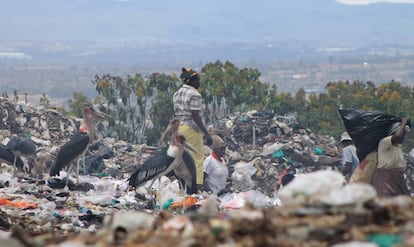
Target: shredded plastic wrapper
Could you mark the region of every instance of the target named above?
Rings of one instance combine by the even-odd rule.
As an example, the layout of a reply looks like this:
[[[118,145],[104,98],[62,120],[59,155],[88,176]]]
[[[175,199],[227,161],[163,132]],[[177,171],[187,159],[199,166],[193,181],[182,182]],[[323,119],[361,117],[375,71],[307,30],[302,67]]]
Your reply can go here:
[[[224,196],[219,197],[220,203],[220,207],[224,209],[239,209],[243,207],[248,203],[249,203],[258,208],[265,208],[270,206],[273,204],[270,198],[259,191],[255,190],[250,190],[250,191],[235,193],[229,193],[222,195]]]
[[[242,192],[252,190],[254,187],[254,182],[251,177],[255,174],[257,169],[250,164],[245,162],[240,162],[234,165],[234,171],[231,176],[233,188],[237,191],[241,191]]]

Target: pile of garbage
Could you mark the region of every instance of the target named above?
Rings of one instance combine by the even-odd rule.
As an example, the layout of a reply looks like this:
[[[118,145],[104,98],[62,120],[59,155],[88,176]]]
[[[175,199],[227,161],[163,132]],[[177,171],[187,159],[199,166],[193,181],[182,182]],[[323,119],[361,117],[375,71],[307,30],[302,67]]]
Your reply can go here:
[[[186,198],[184,202],[171,207],[173,203],[165,202],[160,209],[145,209],[126,199],[127,195],[121,197],[100,195],[84,193],[54,192],[50,190],[26,186],[22,191],[14,194],[8,193],[8,199],[1,198],[0,246],[167,246],[398,246],[412,246],[414,242],[413,224],[414,226],[413,200],[409,197],[398,197],[391,199],[378,199],[374,188],[367,184],[350,184],[343,186],[343,177],[339,172],[326,170],[313,172],[299,176],[279,191],[279,202],[266,200],[265,196],[254,190],[220,196],[204,194]]]
[[[0,169],[0,246],[169,246],[173,245],[194,246],[330,246],[344,242],[361,241],[373,243],[380,239],[411,243],[413,236],[410,227],[414,223],[412,214],[408,210],[412,205],[411,198],[397,198],[393,200],[379,200],[372,189],[363,185],[356,187],[349,185],[343,187],[343,177],[337,171],[341,165],[336,141],[332,136],[316,135],[301,125],[294,116],[278,116],[272,113],[253,111],[231,115],[210,126],[211,130],[222,136],[227,145],[227,156],[229,167],[229,176],[226,190],[218,196],[202,193],[191,196],[183,195],[176,180],[167,177],[155,182],[150,191],[143,186],[134,191],[128,189],[128,178],[143,161],[153,155],[157,148],[143,144],[133,144],[103,136],[89,147],[79,181],[63,172],[57,177],[48,176],[50,167],[60,146],[68,140],[78,128],[80,120],[51,109],[37,109],[20,105],[2,98],[0,102],[0,140],[4,145],[12,136],[28,134],[37,147],[37,165],[30,158],[24,160],[30,171],[13,175],[13,165],[2,163]],[[279,190],[281,175],[285,173],[293,173],[297,176],[289,185]],[[211,151],[206,146],[206,156]]]
[[[341,165],[336,141],[332,136],[316,135],[301,126],[294,116],[277,116],[271,113],[253,111],[245,113],[238,113],[218,121],[211,129],[224,138],[227,145],[227,156],[230,174],[232,174],[237,163],[248,163],[237,172],[252,174],[252,186],[268,196],[272,196],[279,174],[284,170],[288,170],[293,173],[304,173],[324,169],[332,169],[337,170]],[[4,145],[12,136],[28,134],[37,147],[37,158],[41,165],[31,172],[38,176],[49,172],[49,169],[60,146],[67,142],[79,127],[80,119],[70,117],[52,109],[39,109],[22,106],[3,98],[0,102],[1,117],[0,126],[0,140]],[[127,177],[146,159],[156,151],[157,147],[148,146],[144,144],[134,144],[101,136],[99,140],[91,145],[85,159],[86,168],[82,168],[82,173],[100,176],[109,176],[115,179],[122,179]],[[206,156],[211,151],[206,146]],[[29,160],[29,166],[33,166]]]

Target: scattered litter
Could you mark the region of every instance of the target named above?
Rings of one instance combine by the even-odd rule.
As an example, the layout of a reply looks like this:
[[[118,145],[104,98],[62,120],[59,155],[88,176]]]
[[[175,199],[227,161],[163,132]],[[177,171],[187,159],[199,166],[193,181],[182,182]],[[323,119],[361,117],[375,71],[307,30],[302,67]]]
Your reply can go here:
[[[334,138],[330,136],[316,135],[301,126],[294,115],[278,116],[273,113],[256,111],[234,114],[218,121],[212,128],[226,140],[229,175],[226,189],[217,196],[204,192],[185,197],[182,193],[178,181],[171,177],[163,177],[149,188],[147,184],[135,190],[131,190],[126,179],[144,160],[153,155],[157,148],[141,144],[133,144],[100,135],[100,140],[92,144],[85,156],[85,168],[81,165],[79,181],[63,170],[58,177],[49,177],[48,172],[60,145],[66,142],[78,128],[79,120],[53,110],[34,109],[30,107],[17,108],[14,103],[2,98],[0,102],[0,112],[3,120],[0,124],[0,139],[4,145],[10,137],[28,133],[38,149],[38,168],[31,160],[23,158],[28,171],[20,170],[13,176],[13,166],[5,161],[0,167],[0,246],[168,246],[368,246],[413,245],[414,203],[410,197],[398,197],[390,199],[379,199],[370,184],[345,184],[344,177],[340,174],[341,160]],[[295,178],[288,184],[278,190],[278,182],[284,174],[294,174]],[[414,155],[407,155],[408,170],[412,172]],[[411,172],[407,172],[408,183],[412,184]]]

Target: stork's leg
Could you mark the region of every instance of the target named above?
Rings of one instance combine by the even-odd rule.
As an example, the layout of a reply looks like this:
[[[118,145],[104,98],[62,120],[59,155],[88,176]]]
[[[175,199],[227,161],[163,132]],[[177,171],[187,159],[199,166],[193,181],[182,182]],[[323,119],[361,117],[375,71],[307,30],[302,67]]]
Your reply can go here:
[[[67,176],[66,178],[65,187],[68,187],[68,183],[69,177]]]
[[[185,180],[184,181],[184,199],[183,208],[183,212],[185,212],[186,208],[186,204],[187,190],[187,184]]]
[[[186,208],[186,203],[187,191],[186,184],[185,180],[181,179],[178,179],[180,189],[180,193],[182,193],[184,190],[183,201],[183,212],[185,212]]]
[[[179,181],[181,191],[184,190],[185,192],[185,196],[186,194],[186,186],[185,188],[186,184],[185,180],[181,179],[178,179]]]
[[[151,183],[147,188],[147,193],[148,191],[150,195],[151,194],[152,188],[152,186],[155,181],[155,179],[153,179]]]
[[[151,183],[146,189],[147,193],[150,195],[152,195],[152,186],[155,181],[155,180],[154,178],[151,182]]]
[[[70,165],[68,169],[68,171],[66,179],[65,187],[68,187],[68,183],[69,177],[73,170],[73,165]]]
[[[41,166],[38,161],[36,156],[33,156],[33,164],[34,162],[32,173],[33,175],[33,172],[36,178],[36,181],[41,178],[42,174],[42,172],[40,166]]]
[[[78,159],[78,161],[76,163],[76,175],[77,183],[79,183],[79,167],[80,165],[79,164],[81,160],[82,159]]]
[[[69,166],[66,180],[66,186],[64,187],[68,187],[68,183],[70,176],[74,171],[75,168],[76,170],[75,163],[76,162],[72,161]]]
[[[159,177],[158,180],[158,186],[156,198],[157,204],[161,207],[160,203],[161,205],[161,192],[160,194],[161,188],[161,177]]]
[[[86,164],[85,159],[85,155],[82,156],[83,167],[84,175],[87,175]]]
[[[184,190],[186,196],[187,194],[187,182],[184,182],[184,187],[185,185]]]
[[[146,188],[144,187],[146,190],[148,194],[148,196],[149,194],[151,198],[150,199],[151,202],[154,202],[152,201],[153,199],[153,195],[152,186],[154,183],[156,179],[155,177],[151,182],[151,184],[147,187]],[[155,200],[156,205],[158,203],[156,199]],[[136,190],[138,188],[135,188],[135,192]],[[154,207],[156,206],[155,204]]]
[[[160,198],[160,191],[161,177],[158,177],[158,191],[157,189],[158,199],[156,194],[155,197],[156,195],[156,202],[159,206],[161,201],[159,200]],[[148,194],[152,196],[153,194],[152,187],[154,183],[157,178],[154,178],[151,183],[146,189]]]
[[[17,157],[15,154],[14,158],[13,167],[13,176],[12,174],[13,177],[16,176],[17,172],[17,166],[16,165]]]

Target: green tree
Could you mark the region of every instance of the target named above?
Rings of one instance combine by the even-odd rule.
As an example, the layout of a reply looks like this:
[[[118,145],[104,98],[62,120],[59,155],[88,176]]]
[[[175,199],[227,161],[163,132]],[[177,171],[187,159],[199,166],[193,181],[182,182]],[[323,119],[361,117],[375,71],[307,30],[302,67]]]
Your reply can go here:
[[[294,113],[302,124],[317,134],[326,134],[338,137],[344,129],[343,123],[338,112],[339,107],[384,111],[399,116],[414,117],[414,91],[412,87],[403,86],[398,82],[381,83],[377,88],[373,82],[364,82],[357,80],[352,82],[344,81],[328,82],[325,87],[326,91],[318,94],[314,93],[307,94],[304,88],[300,88],[295,94],[284,92],[278,92],[276,84],[263,83],[260,79],[260,70],[252,68],[238,68],[229,61],[224,62],[218,61],[206,64],[200,71],[201,83],[200,93],[202,94],[206,117],[204,121],[208,124],[237,111],[259,110],[265,107],[272,110],[279,115],[284,115]],[[116,137],[139,143],[146,142],[152,144],[156,143],[161,133],[173,115],[173,106],[172,99],[173,93],[183,84],[175,74],[169,75],[161,73],[153,73],[147,77],[137,74],[133,76],[129,76],[125,79],[107,74],[102,76],[95,76],[94,84],[99,95],[95,98],[95,102],[106,106],[105,110],[112,116],[108,123],[117,133]]]
[[[134,110],[137,114],[135,118],[134,132],[136,133],[136,141],[140,143],[145,142],[145,137],[146,131],[148,127],[149,118],[148,116],[150,113],[152,105],[152,99],[154,95],[155,91],[154,87],[152,87],[149,78],[144,78],[141,74],[137,74],[133,77],[129,77],[130,83],[134,86],[135,92],[134,90],[135,102],[136,107]]]
[[[291,94],[289,93],[279,92],[281,93],[277,94],[276,99],[278,103],[278,107],[275,110],[277,114],[282,115],[283,115],[294,112],[294,100]]]
[[[93,81],[92,82],[93,85],[95,85],[96,90],[101,97],[102,95],[104,99],[105,98],[108,111],[111,109],[112,105],[116,105],[117,103],[117,99],[115,89],[113,82],[115,80],[116,80],[114,77],[109,74],[107,74],[100,76],[96,75]]]
[[[82,117],[82,107],[84,103],[88,102],[88,97],[86,96],[81,92],[74,92],[72,98],[73,99],[69,99],[68,104],[69,104],[70,112],[77,117]]]
[[[154,94],[152,107],[149,111],[149,117],[152,124],[152,127],[148,129],[147,134],[147,143],[154,145],[158,142],[162,132],[168,124],[174,115],[173,102],[173,95],[178,88],[183,84],[175,75],[168,75],[161,73],[152,73],[149,78],[149,82],[152,88],[154,88],[155,93]]]
[[[213,122],[224,116],[236,111],[244,111],[253,109],[262,108],[268,104],[268,92],[269,88],[268,84],[262,83],[259,79],[260,75],[260,71],[257,69],[248,68],[238,69],[235,65],[228,61],[224,63],[217,61],[213,63],[206,64],[201,70],[202,74],[201,80],[202,80],[201,92],[204,102],[207,115],[206,122],[212,121]]]
[[[296,93],[294,96],[294,106],[295,112],[297,112],[299,116],[307,111],[307,106],[306,93],[303,87],[301,87]]]
[[[208,121],[213,121],[217,120],[220,116],[220,109],[222,112],[222,114],[229,114],[228,105],[225,100],[226,96],[226,87],[227,83],[224,81],[224,77],[225,73],[223,66],[224,66],[219,60],[214,63],[209,63],[204,66],[201,71],[202,72],[201,83],[201,94],[204,101],[205,107],[205,113]]]
[[[261,75],[260,71],[257,69],[248,68],[244,68],[239,71],[239,83],[240,87],[238,87],[239,91],[236,92],[240,100],[241,101],[246,103],[248,110],[257,109],[261,109],[267,104],[266,98],[269,86],[268,84],[262,83],[259,79]]]

